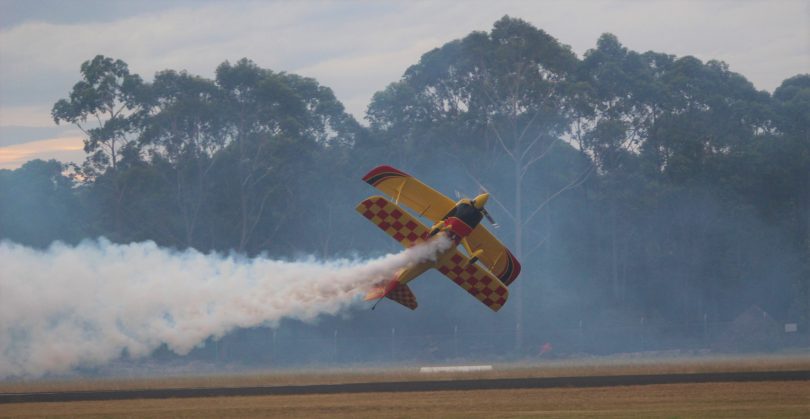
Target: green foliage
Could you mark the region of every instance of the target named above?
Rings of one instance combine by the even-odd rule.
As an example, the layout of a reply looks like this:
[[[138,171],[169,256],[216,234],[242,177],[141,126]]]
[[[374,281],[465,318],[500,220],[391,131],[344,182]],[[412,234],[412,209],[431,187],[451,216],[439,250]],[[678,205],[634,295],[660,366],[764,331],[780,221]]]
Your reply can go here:
[[[137,120],[137,109],[144,87],[140,76],[130,74],[127,64],[120,60],[115,60],[98,54],[94,59],[84,62],[81,67],[82,80],[75,84],[68,99],[61,99],[54,104],[52,111],[54,123],[66,122],[76,125],[86,134],[85,147],[88,157],[85,166],[85,176],[94,176],[105,171],[109,167],[115,170],[120,157],[130,146],[130,135]]]
[[[424,55],[418,64],[410,67],[401,80],[375,95],[369,107],[368,116],[372,129],[380,135],[413,153],[410,157],[420,157],[417,150],[443,149],[455,154],[493,150],[506,154],[519,166],[527,165],[543,149],[537,142],[547,143],[568,130],[567,107],[564,93],[568,87],[568,80],[576,65],[576,58],[569,48],[542,31],[521,20],[504,17],[496,23],[491,33],[474,32],[461,40],[451,42]]]
[[[76,242],[85,234],[82,215],[77,198],[73,180],[64,174],[66,166],[54,160],[31,160],[15,171],[0,170],[0,239],[7,238],[29,246],[44,247],[56,240]]]

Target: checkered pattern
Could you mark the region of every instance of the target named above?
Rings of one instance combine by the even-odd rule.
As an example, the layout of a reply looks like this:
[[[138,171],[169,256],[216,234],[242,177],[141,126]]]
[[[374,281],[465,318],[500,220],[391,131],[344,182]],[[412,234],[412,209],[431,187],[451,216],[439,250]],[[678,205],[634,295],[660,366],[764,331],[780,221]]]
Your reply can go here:
[[[410,289],[406,284],[400,284],[389,293],[386,297],[399,303],[413,310],[417,308],[417,303],[416,298]]]
[[[498,311],[505,303],[508,297],[508,289],[500,280],[485,270],[474,264],[464,265],[467,258],[457,250],[451,257],[440,265],[437,269],[494,311]]]
[[[407,248],[424,241],[428,238],[428,229],[420,222],[415,218],[407,213],[395,204],[380,196],[373,196],[360,203],[355,209],[373,223]]]

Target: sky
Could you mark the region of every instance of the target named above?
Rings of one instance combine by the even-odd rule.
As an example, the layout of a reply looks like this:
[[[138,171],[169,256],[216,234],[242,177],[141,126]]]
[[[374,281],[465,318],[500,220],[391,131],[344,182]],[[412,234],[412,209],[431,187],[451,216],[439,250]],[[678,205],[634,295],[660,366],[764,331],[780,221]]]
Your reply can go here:
[[[703,60],[720,59],[750,80],[758,89],[772,92],[783,80],[797,74],[810,72],[810,0],[663,1],[621,0],[539,1],[333,1],[107,0],[0,0],[0,169],[13,169],[33,158],[80,162],[84,159],[81,132],[69,125],[55,125],[49,111],[56,101],[67,96],[80,77],[79,65],[99,54],[126,61],[132,71],[149,80],[160,70],[173,69],[213,78],[215,68],[226,59],[232,63],[246,56],[262,67],[312,77],[333,90],[338,98],[361,123],[372,95],[398,79],[422,54],[476,30],[489,31],[495,21],[505,15],[524,19],[571,47],[580,57],[595,44],[601,33],[612,32],[626,47],[639,52],[651,50],[680,56],[691,55]]]

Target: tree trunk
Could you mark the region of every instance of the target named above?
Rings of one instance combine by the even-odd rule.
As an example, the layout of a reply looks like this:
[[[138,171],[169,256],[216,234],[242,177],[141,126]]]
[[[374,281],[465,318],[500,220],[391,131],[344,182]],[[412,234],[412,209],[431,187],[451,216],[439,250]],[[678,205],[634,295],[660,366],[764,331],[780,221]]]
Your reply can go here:
[[[619,303],[623,300],[621,283],[620,285],[618,246],[616,214],[615,203],[611,198],[610,218],[611,218],[610,224],[611,232],[611,270],[613,294],[614,300]]]
[[[522,200],[522,165],[516,162],[515,169],[515,212],[514,216],[515,230],[515,255],[518,260],[522,262],[523,250],[523,233]],[[513,287],[514,293],[512,296],[515,302],[515,308],[516,312],[515,317],[516,321],[515,328],[515,352],[518,353],[522,350],[524,342],[523,319],[524,315],[523,300],[523,281],[517,281],[517,287]]]

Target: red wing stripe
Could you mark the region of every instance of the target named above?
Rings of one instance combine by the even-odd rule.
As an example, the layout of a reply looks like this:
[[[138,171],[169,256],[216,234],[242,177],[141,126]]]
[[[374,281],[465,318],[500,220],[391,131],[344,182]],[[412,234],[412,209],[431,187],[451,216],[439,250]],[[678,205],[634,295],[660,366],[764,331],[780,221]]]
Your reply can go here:
[[[377,167],[373,169],[363,177],[364,181],[374,186],[386,179],[400,177],[410,177],[405,173],[388,165],[383,165]]]

